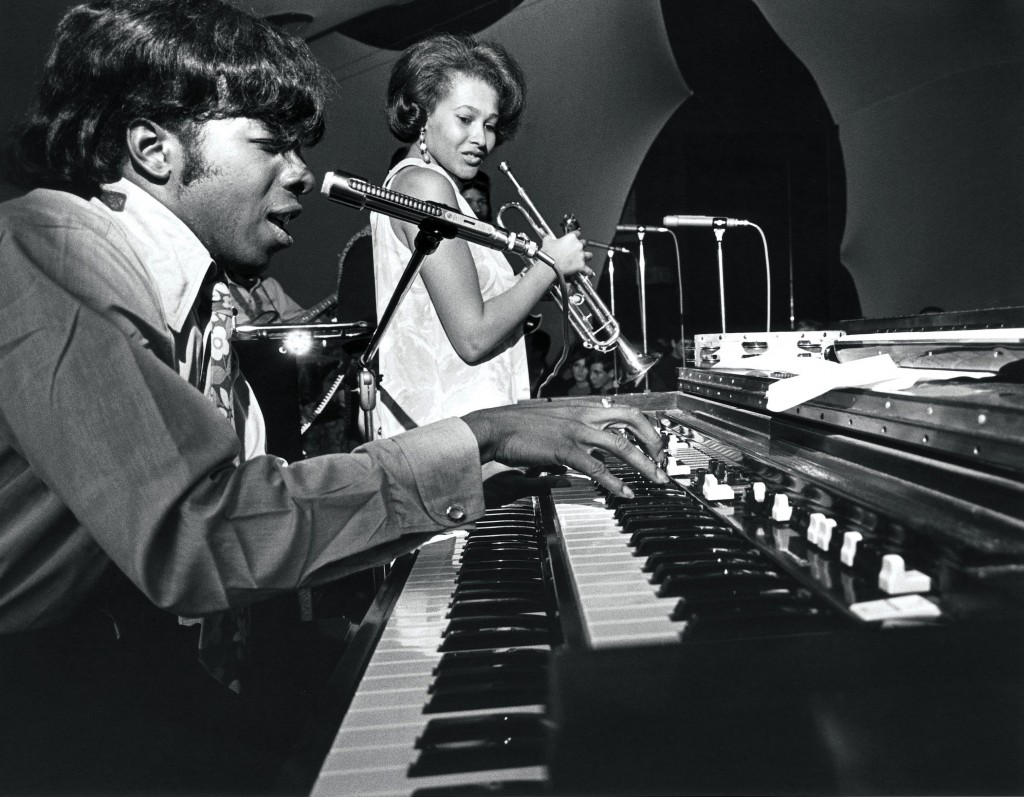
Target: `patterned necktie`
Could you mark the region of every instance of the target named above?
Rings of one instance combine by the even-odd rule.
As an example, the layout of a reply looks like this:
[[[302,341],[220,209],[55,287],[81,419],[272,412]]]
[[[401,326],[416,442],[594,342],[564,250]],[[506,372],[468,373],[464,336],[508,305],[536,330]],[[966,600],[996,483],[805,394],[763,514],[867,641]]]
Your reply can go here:
[[[235,427],[240,439],[244,441],[244,418],[235,411],[234,399],[236,382],[240,377],[236,356],[230,343],[233,331],[236,309],[226,284],[221,278],[212,283],[205,283],[202,290],[210,291],[209,319],[204,333],[203,362],[201,382],[203,390],[216,406]],[[247,656],[247,647],[250,631],[250,614],[249,607],[245,606],[202,617],[199,647],[199,657],[202,664],[217,680],[236,693],[241,692],[243,671]]]

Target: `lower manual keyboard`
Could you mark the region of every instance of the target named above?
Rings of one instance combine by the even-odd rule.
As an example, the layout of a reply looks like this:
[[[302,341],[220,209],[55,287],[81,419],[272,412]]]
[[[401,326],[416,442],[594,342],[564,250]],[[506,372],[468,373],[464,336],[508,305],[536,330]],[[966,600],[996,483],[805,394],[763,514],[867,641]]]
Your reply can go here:
[[[540,793],[545,782],[543,713],[554,619],[541,605],[540,563],[533,554],[539,544],[532,507],[517,506],[489,512],[473,531],[430,544],[420,550],[313,788],[314,797],[448,794],[453,787],[511,785],[516,794]]]

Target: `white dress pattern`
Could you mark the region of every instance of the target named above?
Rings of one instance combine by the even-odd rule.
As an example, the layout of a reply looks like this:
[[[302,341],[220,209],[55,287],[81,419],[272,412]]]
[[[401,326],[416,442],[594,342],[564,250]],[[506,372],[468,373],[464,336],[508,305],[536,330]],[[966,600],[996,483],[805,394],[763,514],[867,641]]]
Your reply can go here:
[[[379,350],[382,395],[377,404],[377,419],[383,437],[390,437],[406,429],[385,404],[392,399],[410,419],[419,425],[485,408],[512,404],[530,397],[526,351],[521,331],[517,332],[486,360],[475,365],[468,365],[459,357],[445,333],[421,276],[417,276],[384,335]],[[381,317],[412,254],[392,229],[390,217],[371,212],[370,217],[372,236],[377,316]],[[498,252],[472,243],[467,243],[477,269],[481,295],[485,301],[510,289],[518,280],[506,258]],[[389,187],[396,173],[406,167],[429,168],[443,175],[453,186],[461,214],[476,217],[451,177],[436,165],[410,157],[396,164],[388,174],[384,186]]]

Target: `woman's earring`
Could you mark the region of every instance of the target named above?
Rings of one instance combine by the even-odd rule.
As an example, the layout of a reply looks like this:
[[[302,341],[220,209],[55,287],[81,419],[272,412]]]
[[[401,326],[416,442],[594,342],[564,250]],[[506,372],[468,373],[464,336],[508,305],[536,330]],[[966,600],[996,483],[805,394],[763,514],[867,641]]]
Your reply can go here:
[[[425,139],[425,126],[421,130],[419,138],[419,148],[424,162],[431,163],[431,157],[428,151]]]

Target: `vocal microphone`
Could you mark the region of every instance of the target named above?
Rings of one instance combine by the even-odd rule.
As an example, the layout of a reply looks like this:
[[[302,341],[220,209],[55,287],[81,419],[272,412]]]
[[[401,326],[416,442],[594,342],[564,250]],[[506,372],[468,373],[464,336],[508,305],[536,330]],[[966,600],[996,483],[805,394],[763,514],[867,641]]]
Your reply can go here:
[[[356,209],[368,209],[423,227],[438,228],[444,237],[458,238],[490,248],[512,252],[553,266],[554,260],[540,250],[537,243],[526,237],[462,214],[446,205],[422,200],[371,184],[357,176],[339,170],[326,173],[321,189],[322,194],[331,200]]]
[[[664,227],[641,225],[616,225],[616,232],[620,233],[633,232],[646,232],[669,233],[671,231]]]
[[[752,226],[751,222],[744,220],[716,216],[698,215],[673,215],[663,217],[663,224],[669,227],[724,227],[728,228],[740,226]]]

